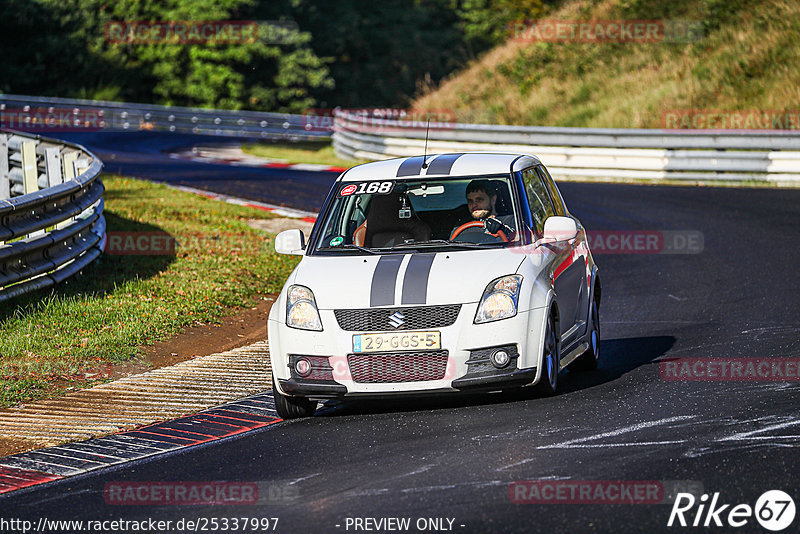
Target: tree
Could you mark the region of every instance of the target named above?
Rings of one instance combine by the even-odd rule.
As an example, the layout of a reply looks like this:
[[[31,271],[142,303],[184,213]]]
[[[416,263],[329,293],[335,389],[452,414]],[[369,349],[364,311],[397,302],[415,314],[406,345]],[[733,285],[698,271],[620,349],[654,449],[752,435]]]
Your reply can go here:
[[[25,15],[12,22],[11,28],[27,35],[33,59],[20,56],[10,63],[4,59],[3,70],[23,71],[23,76],[6,76],[4,90],[11,91],[112,98],[134,101],[235,109],[243,108],[276,111],[301,111],[315,103],[310,91],[334,86],[327,67],[309,46],[311,36],[294,28],[279,28],[259,24],[252,40],[233,43],[213,39],[197,44],[159,39],[154,42],[109,38],[109,24],[115,22],[220,21],[241,20],[251,13],[256,0],[186,0],[110,2],[103,0],[0,0],[20,8]],[[46,65],[35,59],[48,58]]]

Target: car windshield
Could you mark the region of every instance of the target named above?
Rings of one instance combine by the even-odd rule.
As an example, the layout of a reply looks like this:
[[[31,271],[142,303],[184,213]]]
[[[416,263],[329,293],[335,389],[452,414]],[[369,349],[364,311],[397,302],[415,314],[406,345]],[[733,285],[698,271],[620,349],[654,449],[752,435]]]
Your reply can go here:
[[[381,180],[346,182],[337,184],[332,203],[316,239],[315,251],[369,254],[394,250],[450,248],[493,248],[506,246],[519,240],[517,209],[508,174],[476,177],[432,178],[413,180]]]

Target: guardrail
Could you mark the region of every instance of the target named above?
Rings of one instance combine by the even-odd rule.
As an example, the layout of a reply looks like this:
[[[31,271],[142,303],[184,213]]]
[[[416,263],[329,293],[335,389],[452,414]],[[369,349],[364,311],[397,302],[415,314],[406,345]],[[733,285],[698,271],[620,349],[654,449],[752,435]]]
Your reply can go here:
[[[79,272],[99,256],[105,245],[105,222],[102,212],[104,187],[99,177],[103,163],[90,152],[81,146],[13,131],[0,130],[0,302],[33,290],[45,288],[61,282]]]
[[[631,129],[595,129],[552,127],[529,127],[431,122],[429,132],[428,153],[479,151],[523,152],[537,154],[556,178],[616,178],[654,180],[662,179],[696,181],[716,180],[727,181],[769,181],[781,185],[798,185],[800,181],[800,133],[784,131],[698,131]],[[418,121],[411,127],[402,121],[366,117],[362,114],[336,110],[333,139],[334,150],[340,157],[354,159],[383,159],[423,154],[426,134],[426,126]]]
[[[3,126],[19,130],[42,132],[47,131],[118,131],[122,132],[145,130],[251,138],[301,140],[310,140],[330,137],[330,132],[314,127],[305,115],[246,111],[235,111],[101,101],[18,95],[0,94],[0,116]]]

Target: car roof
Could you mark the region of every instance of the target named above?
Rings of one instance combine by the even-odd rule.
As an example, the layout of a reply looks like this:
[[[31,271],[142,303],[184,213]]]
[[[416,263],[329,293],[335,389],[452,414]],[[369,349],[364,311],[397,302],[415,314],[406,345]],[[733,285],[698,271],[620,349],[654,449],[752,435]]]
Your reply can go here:
[[[422,168],[423,156],[390,159],[358,165],[346,171],[338,179],[344,182],[367,180],[392,180],[415,179],[426,176],[468,176],[505,174],[540,164],[539,158],[526,154],[493,153],[488,152],[432,154],[425,157],[426,168]]]

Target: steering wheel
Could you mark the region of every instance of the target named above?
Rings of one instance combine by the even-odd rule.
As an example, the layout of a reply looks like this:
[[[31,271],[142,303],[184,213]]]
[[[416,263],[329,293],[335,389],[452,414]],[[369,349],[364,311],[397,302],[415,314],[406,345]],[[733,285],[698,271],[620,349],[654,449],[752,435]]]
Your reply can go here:
[[[451,242],[459,235],[466,230],[473,228],[479,228],[484,231],[484,223],[481,221],[471,221],[461,225],[453,231],[450,237]],[[489,235],[500,239],[504,242],[508,242],[508,238],[502,230],[498,230],[495,234],[489,233]]]

